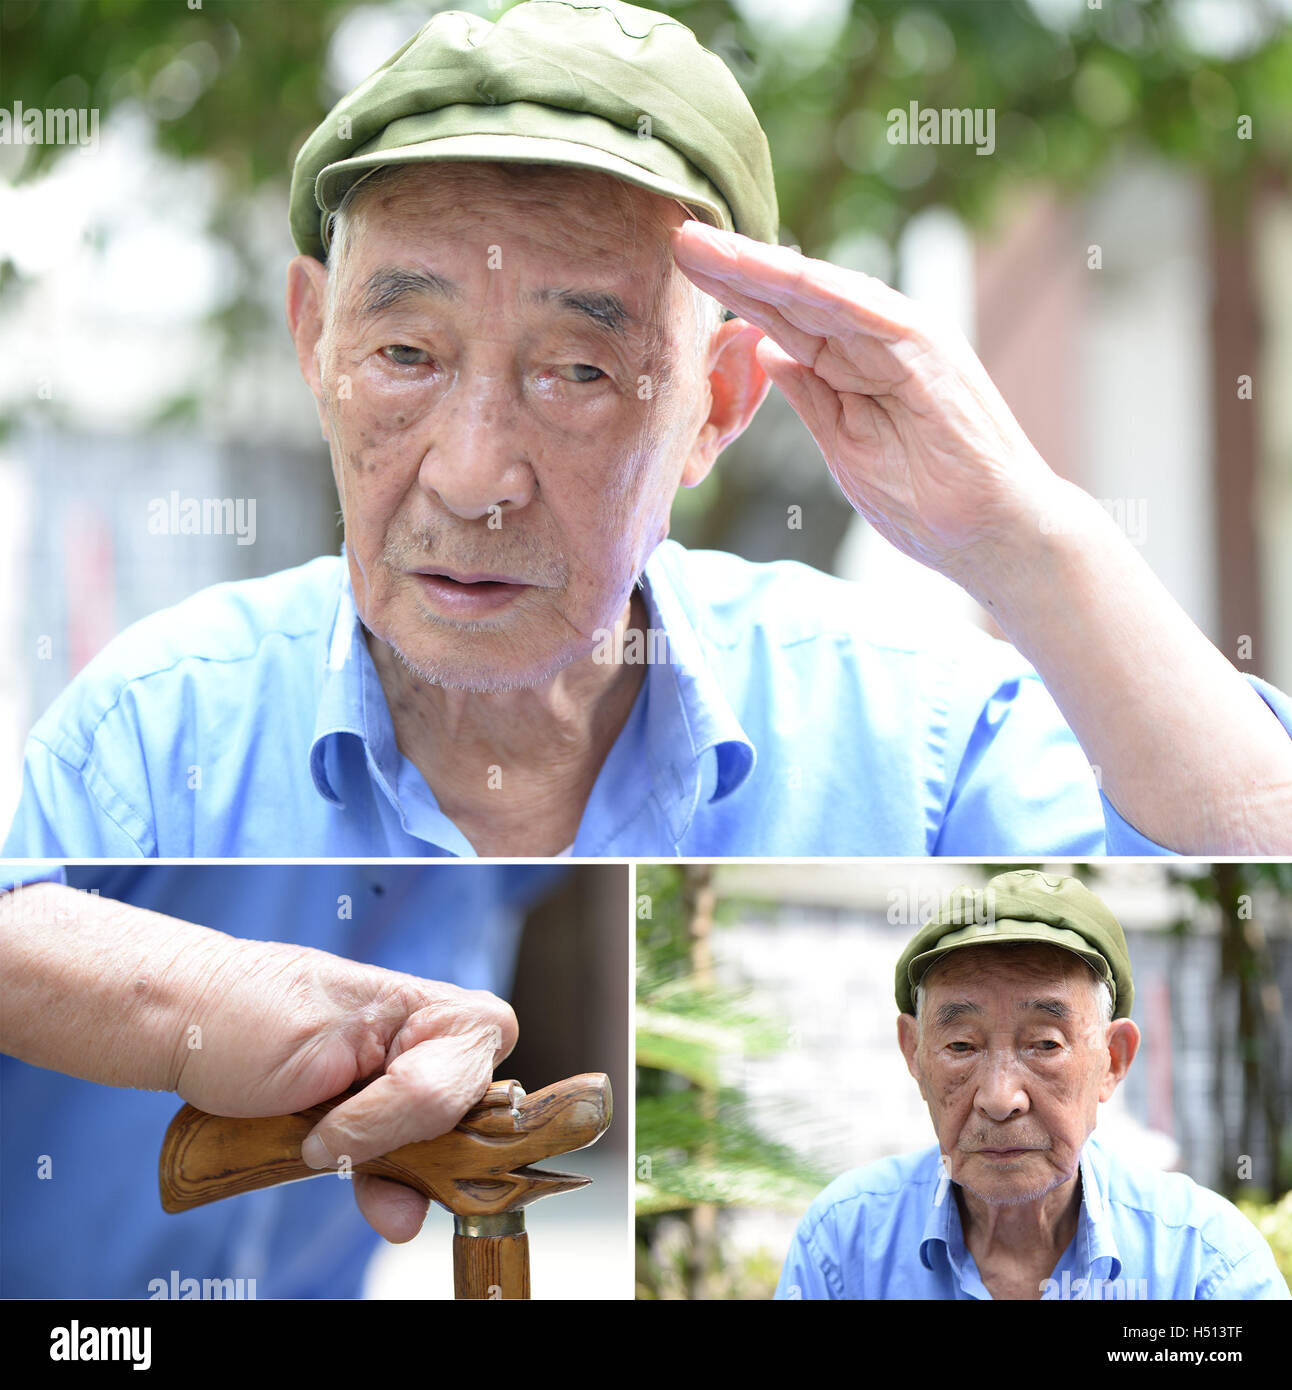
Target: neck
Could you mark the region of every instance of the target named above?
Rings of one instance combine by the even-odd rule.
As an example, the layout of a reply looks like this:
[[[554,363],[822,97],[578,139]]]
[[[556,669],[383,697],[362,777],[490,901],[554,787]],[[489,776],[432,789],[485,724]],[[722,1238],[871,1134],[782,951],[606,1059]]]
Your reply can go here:
[[[1073,1178],[1034,1201],[1013,1205],[990,1204],[958,1184],[954,1187],[967,1248],[972,1255],[985,1285],[995,1298],[1039,1298],[1041,1282],[1048,1277],[1075,1234],[1079,1220],[1082,1193],[1079,1169]]]
[[[423,681],[405,666],[386,643],[365,630],[365,636],[388,703],[399,751],[421,770],[440,807],[482,856],[545,856],[559,853],[574,840],[589,795],[605,758],[628,717],[644,677],[645,665],[581,659],[539,686],[496,694],[450,689]],[[620,619],[621,629],[645,629],[648,617],[640,593],[635,590]],[[613,651],[631,650],[632,645],[616,640]]]

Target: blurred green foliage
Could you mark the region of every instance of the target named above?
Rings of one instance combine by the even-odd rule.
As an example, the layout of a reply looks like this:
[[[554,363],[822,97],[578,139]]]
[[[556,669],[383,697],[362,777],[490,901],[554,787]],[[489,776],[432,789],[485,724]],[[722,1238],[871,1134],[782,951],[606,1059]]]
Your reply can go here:
[[[636,1192],[639,1295],[650,1297],[766,1297],[775,1285],[778,1260],[761,1254],[748,1269],[717,1243],[714,1221],[692,1220],[698,1210],[731,1207],[804,1207],[830,1177],[761,1130],[751,1119],[743,1091],[723,1080],[723,1059],[765,1055],[786,1045],[785,1027],[751,1010],[739,994],[716,987],[697,963],[696,888],[708,885],[708,867],[642,866],[638,871]]]
[[[747,1],[752,20],[734,0],[659,0],[657,7],[684,22],[735,71],[769,134],[785,239],[808,252],[892,278],[892,257],[912,216],[945,205],[984,229],[1013,205],[1012,192],[1038,183],[1077,193],[1127,152],[1146,150],[1195,169],[1214,186],[1211,205],[1240,225],[1254,187],[1292,166],[1292,31],[1257,0],[1230,0],[1232,9],[1257,18],[1257,39],[1231,58],[1202,51],[1179,0],[1106,0],[1094,11],[1080,0],[815,0],[805,5]],[[230,256],[229,285],[210,321],[216,353],[228,364],[281,350],[281,273],[251,231],[250,198],[259,191],[281,206],[281,254],[288,252],[287,193],[295,152],[339,97],[336,62],[351,52],[363,14],[405,20],[407,36],[439,9],[453,7],[496,16],[511,6],[492,0],[371,0],[0,0],[0,100],[29,108],[97,107],[102,127],[127,110],[145,115],[161,154],[208,166],[220,190],[209,230]],[[687,543],[761,555],[759,533],[738,533],[765,501],[762,472],[746,477],[741,460],[760,446],[748,436],[698,490],[679,492],[676,533]],[[920,107],[995,111],[995,151],[985,159],[971,147],[889,143],[888,112]],[[777,530],[777,555],[827,566],[853,513],[824,483],[818,496],[803,488],[794,496],[812,515],[806,531]],[[61,154],[57,145],[0,149],[19,181],[36,176]],[[0,251],[0,297],[21,291],[22,279]],[[181,395],[152,424],[191,420],[194,411]],[[804,432],[794,437],[811,478],[817,453]],[[1251,117],[1251,139],[1238,139],[1238,118]]]
[[[786,231],[808,251],[819,254],[842,236],[864,230],[893,241],[913,212],[940,203],[980,221],[1010,185],[1037,178],[1079,186],[1127,148],[1144,146],[1225,181],[1292,164],[1292,30],[1272,24],[1254,48],[1226,60],[1199,51],[1177,0],[1107,0],[1099,10],[1073,4],[1064,25],[1048,24],[1027,0],[856,0],[833,15],[811,6],[805,18],[786,5],[777,19],[751,22],[731,0],[666,0],[659,7],[689,25],[736,72],[765,126],[771,144]],[[128,103],[152,115],[161,149],[179,158],[213,160],[231,199],[273,179],[286,184],[296,149],[338,96],[325,78],[329,42],[355,0],[202,0],[197,10],[181,0],[3,0],[0,9],[0,69],[6,101],[32,106],[96,106],[106,118]],[[915,100],[923,107],[992,109],[997,112],[995,156],[980,159],[971,148],[889,144],[885,114]],[[33,174],[58,153],[54,147],[30,147],[23,174]],[[411,3],[400,8],[415,22],[446,6]],[[1251,116],[1252,139],[1237,138],[1238,117]],[[501,14],[484,0],[455,7]]]

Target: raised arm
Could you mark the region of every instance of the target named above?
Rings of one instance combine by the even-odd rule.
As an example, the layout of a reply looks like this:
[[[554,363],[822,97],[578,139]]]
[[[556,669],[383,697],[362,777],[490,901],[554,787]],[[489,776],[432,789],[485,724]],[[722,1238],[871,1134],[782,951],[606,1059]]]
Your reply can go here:
[[[674,255],[687,277],[767,335],[757,346],[758,360],[810,429],[849,503],[903,552],[959,582],[992,613],[1002,630],[1037,670],[1098,774],[1104,794],[1126,821],[1156,843],[1184,854],[1282,854],[1292,849],[1292,739],[1262,697],[1195,626],[1094,499],[1053,473],[1031,445],[962,334],[875,278],[690,221],[674,232]]]

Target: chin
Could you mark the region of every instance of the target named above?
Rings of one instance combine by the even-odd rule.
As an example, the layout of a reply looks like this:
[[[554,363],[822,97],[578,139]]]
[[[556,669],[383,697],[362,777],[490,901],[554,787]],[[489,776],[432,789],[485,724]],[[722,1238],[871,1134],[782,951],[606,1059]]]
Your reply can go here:
[[[1020,1160],[1018,1168],[1013,1171],[959,1173],[954,1179],[958,1184],[986,1203],[1001,1206],[1020,1205],[1038,1200],[1064,1183],[1068,1179],[1047,1164],[1041,1169],[1029,1159]]]
[[[1023,1205],[1039,1200],[1060,1185],[1064,1181],[1058,1177],[1046,1184],[1004,1191],[993,1188],[978,1187],[969,1182],[961,1182],[961,1186],[985,1203],[995,1206],[1006,1206]]]
[[[579,653],[533,650],[533,645],[514,635],[481,626],[474,629],[456,629],[439,641],[408,644],[387,643],[406,670],[422,681],[443,688],[483,694],[499,694],[536,688],[553,678],[577,659]]]

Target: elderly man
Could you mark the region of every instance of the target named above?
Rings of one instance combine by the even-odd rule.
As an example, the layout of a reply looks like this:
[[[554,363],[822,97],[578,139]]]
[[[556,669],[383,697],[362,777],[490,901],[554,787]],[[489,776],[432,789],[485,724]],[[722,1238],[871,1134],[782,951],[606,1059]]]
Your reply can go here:
[[[1292,702],[1234,669],[1184,616],[1097,503],[1045,466],[962,338],[884,284],[781,248],[767,140],[730,72],[673,19],[629,5],[533,2],[489,20],[442,12],[337,106],[301,149],[292,186],[287,318],[330,452],[345,521],[345,552],[275,576],[209,590],[128,630],[83,672],[32,732],[9,853],[16,855],[694,855],[1259,853],[1292,845]],[[698,484],[750,420],[773,382],[805,421],[848,501],[897,547],[959,582],[989,610],[1014,647],[965,628],[912,633],[886,619],[880,597],[799,566],[689,553],[665,539],[676,489]]]
[[[915,935],[897,963],[898,1043],[932,1118],[938,1144],[919,1154],[889,1158],[841,1176],[815,1200],[799,1227],[776,1293],[781,1298],[919,1299],[1269,1299],[1290,1297],[1265,1240],[1231,1203],[1184,1176],[1142,1169],[1092,1140],[1099,1104],[1110,1099],[1135,1057],[1141,1034],[1130,1018],[1133,984],[1124,934],[1108,908],[1078,881],[1025,870],[998,875],[983,890],[957,889],[937,918]]]

